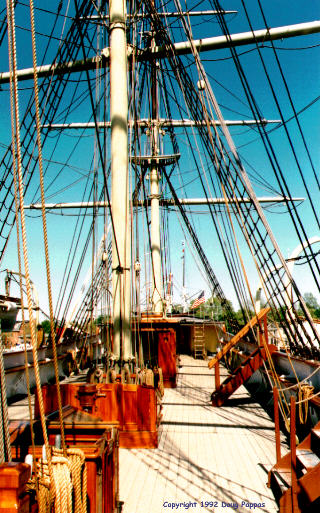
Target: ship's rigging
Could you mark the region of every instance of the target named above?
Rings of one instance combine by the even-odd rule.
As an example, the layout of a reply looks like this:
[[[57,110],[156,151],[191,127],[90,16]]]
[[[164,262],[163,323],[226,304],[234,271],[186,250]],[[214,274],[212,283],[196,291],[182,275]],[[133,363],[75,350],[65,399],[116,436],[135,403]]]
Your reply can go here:
[[[178,319],[170,317],[165,294],[172,294],[173,250],[181,233],[195,253],[206,279],[208,292],[224,312],[224,325],[219,327],[219,341],[224,346],[208,364],[215,367],[215,391],[211,397],[212,405],[220,406],[247,378],[260,369],[267,388],[280,389],[282,419],[288,424],[287,391],[291,401],[290,432],[292,442],[291,490],[295,477],[295,395],[299,398],[301,422],[307,421],[309,400],[315,400],[320,392],[307,382],[319,372],[320,332],[310,313],[299,280],[293,276],[293,263],[297,257],[304,266],[320,294],[318,237],[311,237],[320,227],[317,205],[320,183],[317,174],[316,154],[308,139],[300,112],[305,108],[298,105],[273,40],[320,32],[320,22],[269,28],[272,11],[257,0],[253,15],[241,0],[241,26],[244,32],[231,33],[234,11],[225,11],[219,0],[193,1],[187,7],[178,1],[61,1],[55,13],[39,6],[37,14],[42,19],[53,16],[47,44],[40,52],[41,65],[37,63],[33,0],[30,0],[32,59],[21,66],[17,52],[16,30],[24,30],[22,10],[28,5],[19,0],[7,0],[7,29],[3,23],[0,27],[0,42],[9,41],[9,73],[0,74],[0,83],[10,82],[9,95],[5,88],[0,93],[8,96],[11,112],[12,141],[4,149],[1,165],[3,172],[0,186],[0,261],[5,262],[16,224],[24,338],[26,342],[22,278],[25,275],[38,406],[50,480],[46,490],[55,493],[52,466],[54,457],[47,434],[61,431],[61,454],[68,456],[66,442],[91,442],[92,430],[99,429],[99,419],[91,416],[95,410],[108,423],[116,412],[123,443],[146,443],[156,448],[158,427],[157,394],[163,386],[176,386],[176,347],[187,348],[186,333],[191,334],[189,318],[185,332]],[[30,290],[29,260],[38,263],[37,275],[44,274],[38,255],[41,235],[28,225],[27,213],[36,220],[32,206],[40,196],[51,331],[50,333],[56,384],[42,392]],[[100,386],[68,383],[63,396],[59,382],[57,343],[70,336],[80,349],[81,363],[92,339],[97,347],[104,336],[105,361],[88,372],[87,379],[105,380]],[[54,272],[50,273],[46,210],[51,195],[65,216],[64,203],[79,200],[68,207],[78,210],[77,217],[51,224],[54,237],[50,239],[61,246]],[[255,146],[259,159],[247,170],[248,153],[237,150],[232,134],[233,124],[240,125],[261,142]],[[236,94],[220,82],[219,65],[206,66],[200,57],[213,48],[223,49],[222,59],[234,66],[228,82],[238,86]],[[260,199],[260,191],[280,196],[286,225],[282,232]],[[11,459],[3,368],[1,366],[1,428],[6,447],[2,443],[0,459]],[[193,356],[206,358],[204,323],[193,317]],[[225,289],[231,283],[246,325],[242,329]],[[271,310],[275,338],[280,337],[285,354],[269,343],[267,316]],[[202,25],[212,28],[214,19],[218,35],[202,40],[202,28],[190,20],[200,17],[206,20]],[[288,260],[284,255],[284,242],[274,235],[286,236],[299,245]],[[233,371],[221,385],[218,361],[229,354],[225,361]],[[276,366],[289,367],[294,383],[284,387]],[[222,113],[246,110],[245,119],[226,122]],[[218,101],[212,87],[213,81],[230,101],[230,109]],[[193,212],[197,199],[189,198],[195,192],[201,211],[206,213],[205,227]],[[29,365],[25,354],[30,423],[32,424]],[[250,69],[251,56],[237,47],[249,44],[255,53],[255,69]],[[302,380],[292,360],[313,371]],[[78,411],[68,419],[69,413],[61,411],[68,393],[71,407]],[[260,310],[260,295],[255,303],[254,289],[263,290],[267,304]],[[46,416],[51,408],[59,410],[59,423]],[[255,30],[251,19],[257,15],[264,28]],[[96,482],[89,493],[91,505],[96,503]],[[86,484],[79,511],[86,511]],[[106,485],[106,460],[99,467]],[[204,303],[204,289],[192,306]],[[85,267],[90,265],[83,286],[80,289]],[[246,352],[229,353],[237,345]],[[112,499],[112,511],[122,508]],[[80,129],[74,140],[69,130]],[[270,108],[274,119],[266,120]],[[308,97],[303,105],[313,105]],[[27,82],[33,76],[31,91]],[[39,164],[39,183],[35,171]],[[83,428],[91,433],[87,440]],[[232,358],[240,360],[235,367]]]
[[[184,132],[195,167],[195,173],[208,209],[238,300],[244,314],[252,308],[252,301],[247,299],[251,294],[242,276],[244,269],[239,252],[240,239],[246,241],[259,275],[263,282],[267,298],[281,315],[278,320],[282,324],[292,351],[309,356],[318,356],[318,336],[298,288],[289,272],[244,169],[241,158],[235,150],[219,108],[209,84],[209,78],[199,59],[199,52],[206,50],[206,41],[201,42],[193,36],[189,20],[179,2],[174,2],[170,15],[166,15],[161,5],[145,2],[141,12],[133,2],[128,5],[128,36],[129,74],[132,84],[129,94],[129,127],[132,170],[136,178],[132,180],[132,209],[130,216],[137,219],[133,225],[138,236],[138,210],[133,208],[138,200],[141,206],[148,205],[157,194],[150,197],[149,185],[150,181],[148,154],[155,160],[157,172],[161,178],[159,195],[174,203],[207,274],[211,293],[219,297],[226,306],[232,320],[232,311],[214,271],[214,265],[208,259],[191,220],[191,209],[180,200],[177,191],[177,175],[184,189],[179,154],[179,131]],[[109,40],[105,30],[110,21],[102,3],[99,14],[96,6],[87,2],[76,2],[74,16],[54,58],[51,74],[40,83],[42,142],[44,147],[53,136],[55,141],[49,145],[52,156],[59,144],[66,127],[56,135],[52,130],[60,119],[70,120],[87,96],[91,105],[91,120],[95,133],[96,156],[93,169],[101,168],[103,174],[97,175],[93,184],[88,183],[83,199],[94,196],[110,208],[108,148],[104,141],[107,137],[110,112],[103,102],[104,92],[108,90],[107,72]],[[247,104],[251,111],[256,133],[261,137],[274,175],[274,181],[286,206],[299,243],[303,245],[306,264],[319,291],[317,254],[307,242],[309,234],[299,214],[296,203],[277,157],[265,116],[258,105],[240,59],[241,50],[232,44],[233,37],[228,26],[228,14],[217,1],[205,3],[212,10],[200,16],[214,16],[230,55],[223,58],[232,58],[242,85]],[[263,47],[267,40],[275,58],[313,175],[316,184],[319,189],[315,168],[289,88],[284,76],[273,39],[275,32],[270,29],[262,5],[258,2],[261,18],[265,24],[264,35],[254,31],[249,14],[243,5],[248,27],[246,38],[251,38],[264,71],[268,85],[277,108],[280,123],[276,129],[284,131],[317,227],[319,222],[311,193],[292,141],[285,115],[278,100],[263,54]],[[23,133],[22,154],[26,192],[32,183],[36,160],[36,152],[33,146],[34,116],[31,94],[21,125]],[[11,153],[9,147],[2,160],[3,173],[2,186],[2,255],[12,228],[14,212],[10,171]],[[78,223],[78,234],[74,236],[56,310],[56,317],[67,318],[75,285],[71,285],[71,290],[66,303],[62,306],[72,274],[79,275],[85,258],[85,249],[76,271],[75,256],[81,237],[80,225],[85,226],[84,219]],[[73,78],[90,56],[97,36],[100,40],[101,56],[95,60],[96,79],[87,68],[80,76],[80,81]],[[89,229],[84,248],[88,248],[91,234],[95,233],[99,217],[97,207],[92,207],[92,225]],[[150,215],[146,207],[145,238],[151,242]],[[190,130],[174,121],[178,114],[183,118],[192,120]],[[161,279],[161,286],[154,283],[156,289],[165,288],[171,269],[167,268]],[[71,97],[68,89],[74,80],[72,100],[66,109],[61,107],[63,99]],[[221,208],[213,203],[217,196],[228,205],[224,209],[227,215],[221,217]],[[288,280],[294,291],[294,304],[289,306],[287,284]],[[173,30],[179,27],[180,39],[188,39],[186,43],[176,42]],[[77,145],[87,135],[88,123],[77,138]],[[49,46],[43,54],[41,65],[45,63],[50,52]],[[141,249],[136,245],[134,261],[139,261]],[[150,271],[154,282],[154,258],[150,258]],[[53,24],[52,35],[61,13],[59,9]],[[59,174],[69,165],[75,147]],[[158,99],[152,95],[152,87],[160,91]],[[300,28],[311,32],[317,30],[315,22],[311,28]],[[150,111],[147,113],[143,99],[148,99]],[[51,190],[59,179],[57,175],[49,186]],[[158,141],[155,146],[152,139],[156,129]],[[192,66],[192,59],[186,54],[192,52],[196,64]],[[213,47],[219,43],[213,40],[207,43]],[[85,93],[82,87],[86,82],[89,92]],[[101,271],[101,264],[96,271],[98,276]],[[109,209],[111,224],[114,217]],[[300,320],[302,312],[307,321]],[[306,329],[305,322],[309,323],[311,329]],[[26,72],[20,78],[28,79]],[[67,62],[70,71],[64,70]],[[162,216],[167,216],[162,206]],[[146,119],[144,126],[140,119]]]

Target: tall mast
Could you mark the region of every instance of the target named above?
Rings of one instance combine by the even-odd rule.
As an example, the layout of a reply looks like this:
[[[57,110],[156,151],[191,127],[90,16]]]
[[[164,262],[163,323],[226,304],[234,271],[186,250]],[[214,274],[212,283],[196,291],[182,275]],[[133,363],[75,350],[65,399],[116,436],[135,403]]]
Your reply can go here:
[[[113,238],[112,251],[113,329],[113,351],[117,360],[127,360],[131,353],[130,319],[131,305],[130,267],[131,261],[129,199],[128,154],[128,122],[127,63],[126,18],[126,9],[124,0],[110,0],[109,6],[110,16],[110,106],[111,128],[111,157],[112,191]]]
[[[182,241],[182,301],[183,313],[184,313],[188,311],[187,302],[186,280],[186,275],[185,248],[185,241]]]
[[[151,251],[153,279],[152,308],[153,312],[159,314],[163,312],[162,290],[161,273],[161,258],[160,225],[159,190],[159,167],[156,158],[152,158],[151,162],[150,177],[150,192],[151,214]],[[152,62],[151,79],[152,104],[151,137],[151,145],[152,157],[158,157],[159,149],[158,102],[157,79],[157,63],[154,59]],[[154,29],[152,27],[151,48],[156,47],[155,34]]]

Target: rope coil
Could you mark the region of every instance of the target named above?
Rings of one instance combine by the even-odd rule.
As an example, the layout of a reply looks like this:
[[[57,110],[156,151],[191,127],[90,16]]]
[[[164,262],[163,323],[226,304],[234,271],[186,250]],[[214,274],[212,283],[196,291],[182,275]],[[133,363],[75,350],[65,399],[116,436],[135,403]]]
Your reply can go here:
[[[37,462],[36,468],[38,477],[38,501],[39,513],[87,513],[87,472],[85,462],[85,456],[82,450],[78,448],[69,448],[66,450],[67,456],[63,456],[63,450],[59,449],[53,447],[51,461],[54,486],[52,485],[49,474],[48,462],[42,458]],[[34,477],[28,484],[29,491],[36,489],[36,480]],[[51,490],[55,491],[54,495]]]
[[[309,401],[311,398],[313,394],[314,387],[312,385],[304,384],[299,387],[298,395],[298,399],[297,403],[299,408],[299,418],[301,423],[304,424],[306,423],[308,415]]]

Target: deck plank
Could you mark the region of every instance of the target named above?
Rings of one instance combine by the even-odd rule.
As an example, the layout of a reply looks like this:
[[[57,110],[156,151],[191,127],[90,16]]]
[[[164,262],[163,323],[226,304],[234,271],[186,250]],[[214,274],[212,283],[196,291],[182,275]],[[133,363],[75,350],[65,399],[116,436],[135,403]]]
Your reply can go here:
[[[141,513],[145,511],[156,513],[164,513],[173,509],[164,506],[165,502],[183,503],[176,511],[186,511],[184,503],[196,503],[188,510],[200,512],[230,513],[235,510],[241,513],[246,513],[253,509],[241,504],[242,501],[266,504],[253,510],[260,513],[270,513],[278,511],[271,491],[266,486],[268,469],[275,460],[274,437],[273,423],[261,406],[253,401],[244,387],[240,387],[224,407],[217,408],[211,407],[210,396],[214,386],[214,372],[208,371],[207,362],[196,360],[189,356],[182,356],[176,389],[166,389],[163,402],[163,418],[158,449],[140,450],[120,449],[120,499],[124,500],[123,513]],[[201,501],[217,501],[218,505],[201,505]],[[221,379],[227,371],[221,366]]]
[[[158,449],[132,450],[120,449],[120,499],[124,501],[123,513],[163,513],[174,510],[163,506],[164,502],[187,503],[192,502],[197,505],[188,509],[200,513],[208,511],[218,513],[231,513],[236,510],[230,505],[237,504],[236,512],[245,513],[253,510],[241,505],[242,501],[266,503],[264,507],[253,509],[259,513],[272,513],[278,510],[271,491],[266,487],[267,471],[275,461],[274,427],[271,420],[259,404],[254,403],[244,387],[240,387],[222,408],[211,407],[210,395],[214,387],[214,371],[208,371],[207,362],[183,355],[176,389],[166,389],[163,404],[163,422],[160,428]],[[9,415],[11,419],[28,418],[27,399],[23,400],[9,407]],[[201,501],[218,501],[218,507],[201,505]],[[222,366],[220,370],[222,381],[227,372]],[[173,511],[185,512],[185,507],[181,506]]]

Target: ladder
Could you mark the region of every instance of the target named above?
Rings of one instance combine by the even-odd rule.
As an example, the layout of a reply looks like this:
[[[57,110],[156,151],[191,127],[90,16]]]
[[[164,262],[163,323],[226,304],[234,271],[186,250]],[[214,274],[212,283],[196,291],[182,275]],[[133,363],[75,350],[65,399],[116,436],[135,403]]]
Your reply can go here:
[[[205,339],[204,330],[204,323],[201,323],[197,324],[195,322],[194,327],[194,336],[193,340],[194,344],[194,358],[196,359],[200,357],[201,358],[206,359]]]
[[[319,511],[320,491],[319,483],[320,481],[320,421],[311,431],[309,435],[295,448],[295,465],[294,480],[292,480],[293,474],[291,464],[291,456],[289,452],[277,462],[269,472],[269,476],[268,485],[272,490],[279,507],[279,513],[295,513],[314,512]]]
[[[264,347],[260,346],[249,355],[241,363],[223,382],[211,395],[212,406],[222,406],[229,397],[243,384],[251,377],[254,372],[260,368],[267,359],[268,355]],[[268,351],[271,355],[277,348],[273,345],[268,345]]]
[[[266,307],[255,316],[235,335],[224,346],[208,364],[209,369],[215,367],[215,389],[211,396],[212,406],[222,406],[227,399],[258,370],[272,353],[276,350],[276,346],[268,344],[267,315],[271,308]],[[242,338],[247,335],[250,330],[257,325],[259,326],[259,339],[260,345],[240,363],[224,381],[220,384],[220,378],[219,363],[223,357],[227,355]],[[261,343],[264,341],[265,345]]]
[[[214,358],[209,361],[208,365],[209,369],[213,368],[217,362],[218,363],[244,336],[248,334],[248,332],[262,320],[266,317],[270,310],[270,306],[263,309],[252,319],[235,335],[231,338],[229,342],[220,350]]]

